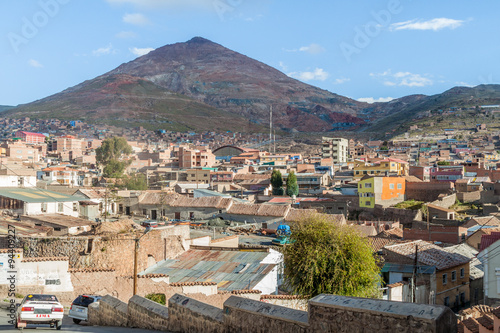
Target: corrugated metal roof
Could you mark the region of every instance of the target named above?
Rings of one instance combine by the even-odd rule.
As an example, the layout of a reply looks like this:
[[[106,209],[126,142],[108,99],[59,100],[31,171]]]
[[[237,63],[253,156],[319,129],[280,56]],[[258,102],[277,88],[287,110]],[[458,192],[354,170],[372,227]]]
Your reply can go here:
[[[56,192],[43,189],[35,188],[8,187],[7,187],[2,187],[4,188],[0,188],[0,196],[13,199],[19,200],[25,202],[31,203],[54,202],[76,202],[81,200],[81,197],[74,196]]]
[[[140,273],[140,275],[151,274],[163,274],[168,275],[171,283],[182,282],[214,282],[218,284],[219,290],[233,291],[232,290],[252,289],[277,265],[273,264],[260,264],[268,256],[268,252],[231,251],[201,250],[189,250],[184,253],[175,259],[170,259],[162,261]]]

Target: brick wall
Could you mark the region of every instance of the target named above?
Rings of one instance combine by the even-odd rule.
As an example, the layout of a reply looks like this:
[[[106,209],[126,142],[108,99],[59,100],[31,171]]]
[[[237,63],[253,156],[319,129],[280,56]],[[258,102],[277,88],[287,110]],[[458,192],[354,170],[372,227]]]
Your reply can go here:
[[[425,229],[411,229],[405,228],[403,231],[403,239],[408,240],[417,240],[436,241],[446,243],[454,244],[458,244],[461,240],[461,234],[467,235],[467,229],[455,226],[447,226],[431,225],[430,228],[430,237],[429,234],[429,230]]]
[[[405,192],[407,200],[414,200],[428,202],[433,201],[438,199],[440,194],[447,194],[454,189],[454,184],[450,182],[437,182],[433,183],[427,182],[407,182]]]
[[[457,193],[457,199],[461,201],[462,202],[477,202],[481,201],[481,191],[475,191],[473,192],[463,192]]]

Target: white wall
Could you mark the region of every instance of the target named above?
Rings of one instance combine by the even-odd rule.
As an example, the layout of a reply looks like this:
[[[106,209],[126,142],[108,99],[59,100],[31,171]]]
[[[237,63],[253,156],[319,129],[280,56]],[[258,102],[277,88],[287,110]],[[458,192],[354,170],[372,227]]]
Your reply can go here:
[[[18,280],[17,282],[19,286],[44,286],[44,292],[48,293],[57,292],[69,292],[73,291],[73,286],[71,280],[71,275],[68,273],[69,263],[66,259],[66,261],[53,261],[31,262],[21,262],[18,271]],[[59,284],[47,284],[47,280],[59,280]]]
[[[50,202],[46,203],[47,207],[46,212],[42,212],[42,203],[25,203],[24,208],[24,215],[33,215],[54,214],[58,214],[67,215],[75,217],[79,217],[79,212],[78,201],[72,202],[62,202],[63,211],[59,211],[59,202]],[[76,211],[73,210],[73,204],[76,203],[77,207]]]
[[[7,272],[10,271],[9,264],[9,260],[10,258],[8,253],[0,253],[0,285],[5,285],[10,283],[7,280],[11,274]],[[14,256],[15,260],[14,264],[14,268],[16,269],[20,267],[21,255],[20,253],[15,253]],[[16,274],[16,283],[17,285],[18,274]]]
[[[0,175],[0,187],[35,187],[36,185],[36,177],[34,176],[28,176],[6,175]],[[19,182],[19,178],[23,178],[22,184],[20,186]]]

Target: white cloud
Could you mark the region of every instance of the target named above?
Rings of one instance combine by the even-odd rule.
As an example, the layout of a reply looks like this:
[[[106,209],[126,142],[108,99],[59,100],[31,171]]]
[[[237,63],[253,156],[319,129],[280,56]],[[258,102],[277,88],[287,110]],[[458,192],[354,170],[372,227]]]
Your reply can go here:
[[[346,78],[343,77],[339,78],[338,78],[334,80],[333,84],[340,84],[350,81],[350,78]]]
[[[110,44],[106,47],[102,47],[92,51],[92,54],[95,56],[110,55],[108,54],[115,53],[115,49],[114,51],[111,44]]]
[[[287,75],[303,81],[308,81],[315,80],[324,81],[329,77],[329,73],[325,72],[322,68],[315,68],[315,70],[313,71],[297,72],[292,72],[288,74]]]
[[[395,98],[389,97],[381,97],[377,99],[376,99],[372,97],[365,97],[367,98],[362,98],[356,99],[360,102],[365,102],[371,104],[375,103],[376,102],[388,102],[394,99]]]
[[[431,30],[436,31],[447,28],[451,29],[455,29],[463,25],[464,21],[447,18],[435,18],[427,21],[417,20],[417,19],[391,24],[389,27],[390,30]]]
[[[311,54],[318,54],[324,52],[324,48],[321,45],[313,43],[307,46],[303,46],[299,48],[299,51],[303,52],[307,52]]]
[[[422,74],[416,74],[409,72],[397,72],[393,74],[391,70],[387,70],[382,73],[370,73],[370,76],[375,77],[381,79],[382,83],[387,86],[399,86],[418,87],[422,87],[432,85],[433,81],[428,74],[420,75]]]
[[[134,32],[130,31],[121,31],[115,35],[117,38],[126,39],[136,38],[137,36],[138,35]]]
[[[283,71],[288,71],[288,68],[284,62],[280,61],[279,62],[279,66],[282,70]]]
[[[132,14],[125,14],[123,17],[123,22],[135,25],[140,25],[138,26],[150,24],[149,23],[149,19],[147,17],[140,13],[134,13]]]
[[[40,62],[36,61],[38,60],[30,59],[28,62],[29,65],[36,68],[43,68],[43,66]]]
[[[145,55],[154,50],[154,48],[139,48],[133,47],[135,48],[129,48],[130,52],[137,56],[141,56]]]
[[[470,87],[474,87],[474,85],[466,82],[460,81],[459,82],[455,82],[456,85],[459,86]]]

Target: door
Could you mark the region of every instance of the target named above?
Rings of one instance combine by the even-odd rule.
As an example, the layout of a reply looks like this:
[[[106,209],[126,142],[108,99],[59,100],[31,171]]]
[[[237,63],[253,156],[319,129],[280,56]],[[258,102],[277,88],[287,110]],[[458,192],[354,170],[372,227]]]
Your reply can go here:
[[[176,220],[180,220],[181,216],[181,213],[179,212],[175,212],[175,218]]]
[[[128,207],[125,207],[125,214],[127,215],[131,215],[130,212],[130,207],[126,206]]]
[[[157,210],[151,210],[152,219],[155,220],[157,219]]]

